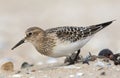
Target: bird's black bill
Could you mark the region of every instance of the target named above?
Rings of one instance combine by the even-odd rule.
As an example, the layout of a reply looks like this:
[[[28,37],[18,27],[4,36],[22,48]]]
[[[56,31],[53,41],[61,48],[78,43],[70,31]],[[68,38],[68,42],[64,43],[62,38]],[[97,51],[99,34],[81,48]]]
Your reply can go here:
[[[17,43],[11,50],[15,49],[17,47],[25,42],[25,39],[23,39]]]

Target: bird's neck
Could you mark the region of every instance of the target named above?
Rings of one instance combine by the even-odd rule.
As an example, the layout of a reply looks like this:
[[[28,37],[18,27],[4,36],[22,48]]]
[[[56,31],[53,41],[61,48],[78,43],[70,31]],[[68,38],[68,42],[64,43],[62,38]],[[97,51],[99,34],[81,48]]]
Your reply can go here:
[[[33,44],[39,53],[44,54],[42,55],[47,55],[48,56],[50,51],[49,47],[50,49],[49,45],[50,44],[49,39],[50,40],[46,35],[45,33],[39,36],[38,37],[37,39]],[[49,44],[46,44],[48,43],[49,41]]]

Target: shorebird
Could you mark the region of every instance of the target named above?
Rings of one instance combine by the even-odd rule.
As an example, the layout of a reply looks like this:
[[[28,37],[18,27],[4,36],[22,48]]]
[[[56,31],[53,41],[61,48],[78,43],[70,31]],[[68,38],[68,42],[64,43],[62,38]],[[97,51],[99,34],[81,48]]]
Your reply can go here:
[[[42,29],[38,27],[31,27],[27,29],[25,33],[26,33],[26,36],[13,47],[12,50],[17,47],[23,43],[27,42],[25,41],[32,43],[34,45],[38,52],[42,54],[47,56],[56,58],[61,57],[65,57],[63,56],[67,57],[71,55],[73,53],[77,51],[76,57],[70,62],[70,64],[74,64],[80,52],[80,49],[92,38],[95,34],[96,33],[112,23],[114,21],[108,21],[110,22],[100,23],[102,24],[93,25],[85,27],[66,26],[53,28],[45,30]]]

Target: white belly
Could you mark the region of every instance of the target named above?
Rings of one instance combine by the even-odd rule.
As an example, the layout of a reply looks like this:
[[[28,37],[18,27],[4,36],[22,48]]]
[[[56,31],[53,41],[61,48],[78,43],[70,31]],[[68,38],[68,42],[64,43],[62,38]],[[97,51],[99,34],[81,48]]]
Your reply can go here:
[[[88,37],[88,38],[74,42],[70,43],[72,42],[66,41],[67,42],[63,41],[65,42],[59,41],[58,40],[55,47],[54,47],[52,52],[54,52],[49,56],[57,58],[58,57],[69,56],[70,55],[84,46],[92,37]]]

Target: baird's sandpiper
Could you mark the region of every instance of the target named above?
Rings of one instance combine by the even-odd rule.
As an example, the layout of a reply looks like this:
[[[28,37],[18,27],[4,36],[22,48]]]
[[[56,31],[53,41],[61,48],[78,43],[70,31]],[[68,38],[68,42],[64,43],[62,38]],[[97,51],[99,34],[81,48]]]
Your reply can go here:
[[[76,56],[74,60],[69,63],[72,64],[75,62],[80,52],[80,50],[94,35],[96,33],[107,26],[111,24],[114,21],[108,21],[110,22],[100,23],[102,24],[93,25],[85,27],[78,27],[70,26],[58,27],[45,30],[42,29],[38,27],[31,27],[27,29],[25,33],[26,33],[26,37],[24,38],[13,47],[12,50],[23,43],[27,41],[28,42],[32,43],[34,45],[38,52],[44,55],[56,58],[65,56],[69,56],[73,53],[77,51],[78,51]]]

